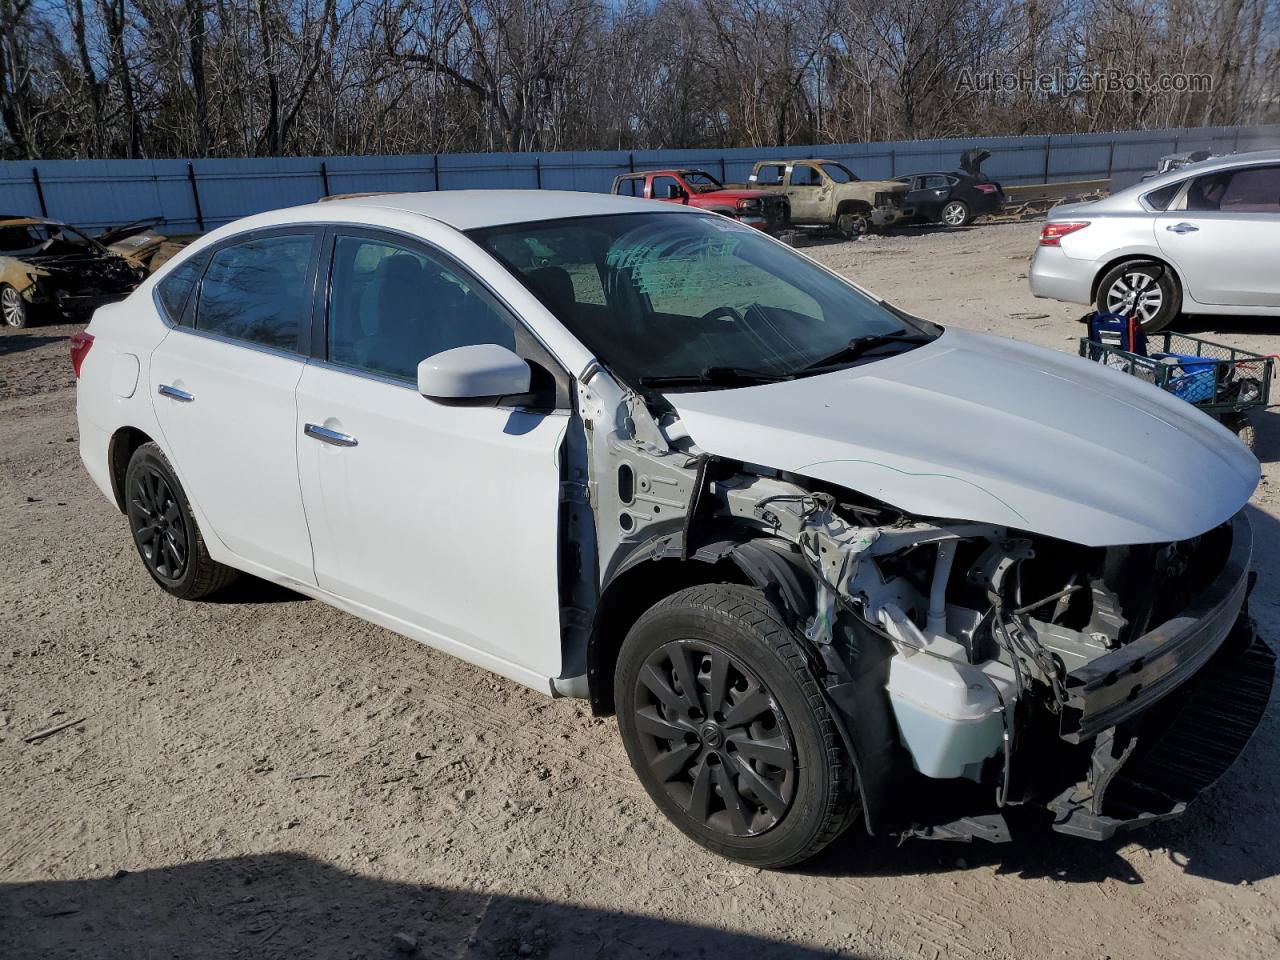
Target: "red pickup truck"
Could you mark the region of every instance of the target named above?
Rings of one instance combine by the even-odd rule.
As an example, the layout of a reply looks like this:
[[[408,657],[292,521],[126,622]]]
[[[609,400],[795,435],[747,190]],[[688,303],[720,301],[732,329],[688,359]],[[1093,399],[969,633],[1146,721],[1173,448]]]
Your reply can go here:
[[[764,190],[745,188],[727,188],[708,172],[695,169],[670,169],[627,174],[615,178],[611,193],[646,198],[687,205],[723,214],[769,233],[777,233],[790,226],[790,205],[787,198]]]

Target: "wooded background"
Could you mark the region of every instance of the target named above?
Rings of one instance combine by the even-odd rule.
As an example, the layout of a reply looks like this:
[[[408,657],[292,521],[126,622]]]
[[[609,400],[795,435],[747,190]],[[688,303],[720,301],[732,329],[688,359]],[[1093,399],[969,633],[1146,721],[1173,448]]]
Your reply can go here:
[[[0,158],[223,157],[727,147],[1260,124],[1280,119],[1276,0],[556,0],[0,0]],[[1208,75],[1212,91],[1158,94],[973,89],[962,77],[994,71],[1068,76],[1114,70],[1130,73]]]

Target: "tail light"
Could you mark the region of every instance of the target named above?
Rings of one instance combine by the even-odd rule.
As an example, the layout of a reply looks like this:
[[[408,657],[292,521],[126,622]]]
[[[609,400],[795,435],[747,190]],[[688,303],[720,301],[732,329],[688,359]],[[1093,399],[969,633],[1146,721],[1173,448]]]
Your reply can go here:
[[[1039,240],[1039,246],[1060,246],[1062,238],[1088,226],[1089,221],[1082,222],[1048,222],[1043,226]]]
[[[984,194],[993,195],[998,192],[998,188],[997,184],[987,183],[974,184],[976,190]]]
[[[94,341],[94,335],[81,331],[71,336],[69,343],[71,360],[76,378],[80,378],[82,365]]]

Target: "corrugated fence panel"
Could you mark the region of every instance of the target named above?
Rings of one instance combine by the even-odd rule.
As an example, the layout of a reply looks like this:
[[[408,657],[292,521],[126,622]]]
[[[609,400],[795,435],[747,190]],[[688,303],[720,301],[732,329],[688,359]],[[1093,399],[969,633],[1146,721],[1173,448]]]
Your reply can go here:
[[[956,170],[961,152],[977,146],[992,152],[983,170],[1006,185],[1111,178],[1114,190],[1133,184],[1165,154],[1201,149],[1224,153],[1280,146],[1280,126],[1253,128],[1226,127],[1050,136],[999,137],[756,148],[494,154],[413,155],[321,158],[245,158],[0,162],[0,213],[41,214],[41,191],[48,216],[95,229],[146,218],[162,218],[171,233],[205,231],[252,213],[314,201],[325,194],[452,189],[536,188],[607,192],[618,174],[673,166],[702,168],[730,183],[746,181],[755,162],[766,159],[824,158],[843,162],[863,179],[886,179],[914,173]]]

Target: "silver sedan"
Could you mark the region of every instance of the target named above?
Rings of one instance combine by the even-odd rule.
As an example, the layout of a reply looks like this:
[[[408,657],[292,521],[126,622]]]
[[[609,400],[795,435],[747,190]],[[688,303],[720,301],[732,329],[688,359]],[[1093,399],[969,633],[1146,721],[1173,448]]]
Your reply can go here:
[[[1180,314],[1280,316],[1280,150],[1267,150],[1211,159],[1150,179],[1098,201],[1058,206],[1049,214],[1028,274],[1032,293],[1038,297],[1095,305],[1100,312],[1139,316],[1146,331],[1162,330]]]

